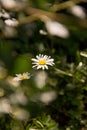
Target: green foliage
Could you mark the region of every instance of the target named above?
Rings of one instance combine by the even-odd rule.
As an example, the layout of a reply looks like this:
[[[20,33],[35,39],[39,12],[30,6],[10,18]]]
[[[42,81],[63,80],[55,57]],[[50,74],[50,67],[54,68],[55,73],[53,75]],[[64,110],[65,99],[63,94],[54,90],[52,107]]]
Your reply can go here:
[[[44,114],[41,115],[41,116],[36,119],[34,119],[30,122],[33,122],[31,123],[27,126],[27,130],[29,129],[29,130],[33,129],[44,130],[58,130],[58,126],[55,122],[54,119],[53,121],[49,115],[48,116]]]

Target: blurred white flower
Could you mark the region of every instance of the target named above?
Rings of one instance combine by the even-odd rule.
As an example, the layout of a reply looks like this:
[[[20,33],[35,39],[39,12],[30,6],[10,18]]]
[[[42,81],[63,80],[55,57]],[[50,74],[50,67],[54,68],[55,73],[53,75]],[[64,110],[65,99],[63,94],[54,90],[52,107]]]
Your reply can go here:
[[[7,9],[12,9],[16,8],[16,1],[14,0],[0,0],[2,6]]]
[[[6,25],[13,27],[19,26],[17,25],[19,24],[18,21],[16,19],[12,18],[13,19],[7,19],[4,21]]]
[[[46,85],[47,77],[47,73],[44,71],[40,71],[36,73],[34,80],[35,80],[35,83],[38,89],[39,87],[40,89],[44,87]]]
[[[58,94],[54,91],[50,91],[42,93],[39,97],[39,100],[44,103],[47,104],[56,99],[57,95]]]
[[[78,5],[73,5],[75,6],[70,7],[69,12],[70,12],[74,15],[78,17],[84,19],[82,18],[86,18],[86,14],[84,8]]]
[[[9,13],[4,10],[3,8],[0,12],[0,17],[5,18],[10,18],[10,17]]]
[[[17,11],[24,8],[27,4],[27,0],[0,0],[0,2],[1,6],[7,10],[11,10],[15,11],[16,10]]]
[[[12,106],[11,108],[10,101],[8,100],[9,99],[4,98],[0,99],[0,113],[10,113],[12,110]]]
[[[43,69],[48,69],[48,65],[53,66],[54,64],[54,59],[53,59],[49,56],[41,54],[40,54],[36,56],[36,60],[35,58],[30,59],[34,62],[31,64],[36,64],[32,67],[35,68],[33,67],[37,67],[37,69],[43,68],[41,69],[45,70]]]
[[[13,108],[12,112],[11,113],[14,118],[21,120],[25,120],[29,118],[29,112],[26,111],[26,110],[19,108]]]
[[[13,78],[14,81],[19,81],[27,79],[30,79],[30,73],[26,72],[27,73],[20,74],[16,74],[16,77]]]
[[[16,92],[15,94],[11,94],[10,97],[10,99],[8,100],[10,100],[12,104],[20,104],[25,105],[27,103],[27,99],[23,92]]]
[[[47,17],[42,17],[42,20],[45,24],[47,30],[49,34],[63,38],[67,38],[69,36],[69,32],[67,28],[62,24],[58,22],[54,21],[53,21]]]

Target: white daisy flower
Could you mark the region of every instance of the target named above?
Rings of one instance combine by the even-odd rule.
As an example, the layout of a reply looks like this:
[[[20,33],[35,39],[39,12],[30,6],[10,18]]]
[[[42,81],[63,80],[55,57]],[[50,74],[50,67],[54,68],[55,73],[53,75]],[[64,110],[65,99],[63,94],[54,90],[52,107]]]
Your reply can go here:
[[[26,72],[22,74],[16,74],[16,77],[13,78],[14,81],[19,81],[27,79],[31,78],[30,77],[30,73]]]
[[[35,58],[30,59],[34,62],[31,64],[34,64],[33,68],[36,67],[38,69],[42,68],[44,71],[44,69],[48,69],[48,65],[53,66],[54,64],[54,59],[53,59],[49,56],[41,54],[40,54],[36,56],[36,60]]]

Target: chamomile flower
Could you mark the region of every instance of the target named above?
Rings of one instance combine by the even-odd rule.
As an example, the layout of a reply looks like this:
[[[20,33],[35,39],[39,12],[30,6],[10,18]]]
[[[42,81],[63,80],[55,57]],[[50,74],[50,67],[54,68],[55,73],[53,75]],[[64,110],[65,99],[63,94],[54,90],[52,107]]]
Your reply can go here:
[[[30,77],[30,73],[26,72],[22,74],[16,74],[16,77],[13,78],[14,81],[19,81],[27,79],[31,78]]]
[[[54,64],[54,59],[51,58],[51,56],[43,55],[44,54],[40,54],[35,57],[37,58],[34,58],[30,59],[34,62],[31,64],[35,64],[33,65],[33,69],[35,67],[38,69],[42,68],[44,71],[44,69],[48,69],[48,65],[53,66]]]

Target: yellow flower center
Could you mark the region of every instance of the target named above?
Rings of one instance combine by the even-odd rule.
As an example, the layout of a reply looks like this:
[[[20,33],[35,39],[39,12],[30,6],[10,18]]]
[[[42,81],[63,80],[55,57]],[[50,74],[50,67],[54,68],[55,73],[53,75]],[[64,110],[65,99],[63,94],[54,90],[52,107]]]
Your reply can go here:
[[[39,65],[45,65],[46,64],[46,60],[40,60],[39,63]]]
[[[27,79],[27,77],[23,75],[24,76],[19,77],[21,78],[21,80]]]

